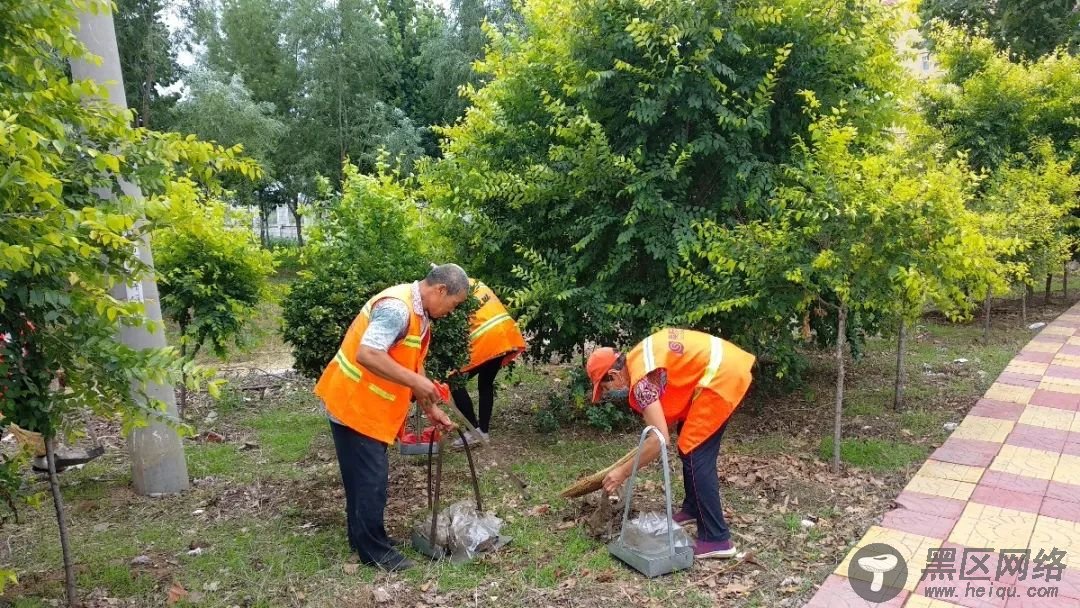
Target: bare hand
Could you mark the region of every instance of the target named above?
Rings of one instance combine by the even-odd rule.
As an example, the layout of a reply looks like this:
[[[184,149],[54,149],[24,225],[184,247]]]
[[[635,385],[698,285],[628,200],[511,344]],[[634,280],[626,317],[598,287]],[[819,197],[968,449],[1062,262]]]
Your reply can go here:
[[[440,400],[440,396],[434,383],[426,377],[418,375],[412,388],[414,397],[417,403],[422,407],[426,408],[436,405]]]
[[[619,488],[623,485],[629,475],[621,466],[607,473],[603,481],[603,488],[608,495],[612,495],[616,493]]]
[[[425,407],[425,413],[430,421],[442,432],[450,431],[456,428],[455,424],[442,409],[436,406]]]

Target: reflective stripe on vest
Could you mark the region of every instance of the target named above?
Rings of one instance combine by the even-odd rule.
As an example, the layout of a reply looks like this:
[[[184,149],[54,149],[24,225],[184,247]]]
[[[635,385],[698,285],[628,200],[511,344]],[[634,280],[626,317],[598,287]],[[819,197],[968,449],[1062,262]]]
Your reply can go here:
[[[336,354],[335,359],[340,366],[343,372],[347,377],[356,382],[359,382],[362,376],[362,372],[340,348]]]
[[[509,314],[503,313],[491,318],[485,322],[470,334],[470,340],[475,340],[502,322],[513,321]]]
[[[695,392],[695,398],[704,389],[710,385],[718,372],[723,360],[723,344],[720,338],[711,335],[710,344],[710,358],[706,369],[703,375],[697,384],[697,388]]]
[[[655,361],[655,356],[653,342],[653,336],[651,335],[644,340],[643,351],[644,363],[646,375],[658,368]]]

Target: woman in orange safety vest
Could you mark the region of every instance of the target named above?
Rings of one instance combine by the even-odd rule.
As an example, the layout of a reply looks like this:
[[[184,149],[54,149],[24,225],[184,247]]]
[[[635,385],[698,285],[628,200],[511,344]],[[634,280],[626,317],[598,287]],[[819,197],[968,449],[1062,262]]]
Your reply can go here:
[[[656,427],[666,439],[669,435],[669,425],[678,423],[678,452],[683,464],[685,499],[681,509],[673,518],[680,524],[697,523],[698,533],[694,550],[696,558],[730,558],[736,554],[720,500],[717,461],[723,431],[731,415],[741,402],[750,385],[755,357],[722,339],[698,331],[670,328],[653,333],[625,355],[606,347],[596,349],[587,360],[587,372],[594,386],[593,400],[626,398],[634,411],[641,414],[648,425]],[[609,472],[604,481],[605,491],[614,492],[629,476],[633,464],[629,462]],[[650,462],[659,456],[660,442],[651,434],[642,449],[641,464]]]
[[[525,341],[516,323],[493,291],[482,282],[470,279],[474,289],[474,294],[482,304],[471,318],[470,349],[470,362],[460,371],[469,377],[478,376],[479,412],[478,418],[466,386],[452,392],[454,404],[461,413],[476,429],[480,436],[470,436],[470,443],[487,440],[494,399],[495,378],[503,366],[508,365],[526,349]],[[459,438],[453,445],[461,448]]]

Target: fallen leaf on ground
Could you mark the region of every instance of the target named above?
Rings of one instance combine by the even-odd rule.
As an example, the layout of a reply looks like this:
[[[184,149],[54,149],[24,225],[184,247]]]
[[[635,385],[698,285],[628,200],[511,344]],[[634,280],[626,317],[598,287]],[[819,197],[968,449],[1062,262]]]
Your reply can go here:
[[[343,570],[345,574],[352,575],[357,573],[359,568],[359,563],[347,563],[343,565]]]
[[[732,582],[725,586],[721,591],[721,593],[737,595],[741,595],[747,593],[750,589],[748,586],[740,582]]]
[[[373,590],[373,597],[375,602],[380,604],[389,602],[391,599],[391,595],[384,587],[378,587]]]
[[[546,514],[550,511],[550,505],[546,503],[538,505],[526,511],[526,515],[534,517]]]
[[[167,602],[168,605],[173,605],[182,600],[188,597],[189,593],[179,582],[174,582],[170,588],[169,587]]]

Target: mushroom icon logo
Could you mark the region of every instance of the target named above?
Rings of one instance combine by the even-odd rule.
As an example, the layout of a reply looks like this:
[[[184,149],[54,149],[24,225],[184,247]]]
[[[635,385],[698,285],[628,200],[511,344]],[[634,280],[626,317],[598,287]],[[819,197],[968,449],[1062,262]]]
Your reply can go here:
[[[873,543],[860,548],[851,557],[847,570],[849,582],[857,595],[863,599],[873,603],[885,603],[899,595],[906,585],[908,576],[906,560],[896,549],[889,545],[881,543]]]
[[[886,553],[880,555],[861,558],[858,562],[859,567],[874,574],[870,589],[874,592],[880,592],[884,584],[884,574],[890,572],[896,567],[899,562],[898,556]]]

